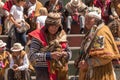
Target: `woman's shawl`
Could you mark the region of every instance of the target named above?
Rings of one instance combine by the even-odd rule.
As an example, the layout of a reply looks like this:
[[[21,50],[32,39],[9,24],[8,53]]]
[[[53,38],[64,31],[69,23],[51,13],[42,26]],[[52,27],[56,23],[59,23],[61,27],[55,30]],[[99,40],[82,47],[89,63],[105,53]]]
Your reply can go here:
[[[28,34],[30,37],[33,37],[40,41],[40,44],[41,42],[44,47],[48,45],[45,35],[44,30],[46,28],[42,27],[41,30],[37,29]],[[60,33],[58,37],[57,38],[59,42],[60,40],[62,48],[66,48],[67,47],[66,44],[66,35],[64,35],[64,36],[61,34]],[[47,61],[48,65],[48,68],[50,80],[56,80],[57,74],[55,73],[51,73],[50,66],[50,61]],[[62,35],[63,37],[61,37]],[[62,32],[61,31],[61,33],[62,33]]]

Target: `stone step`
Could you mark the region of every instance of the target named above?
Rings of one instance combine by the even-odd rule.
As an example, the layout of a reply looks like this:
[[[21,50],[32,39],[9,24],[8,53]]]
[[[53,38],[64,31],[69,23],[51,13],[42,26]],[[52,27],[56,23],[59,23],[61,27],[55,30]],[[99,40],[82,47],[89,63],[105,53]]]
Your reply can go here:
[[[69,34],[71,35],[67,35],[67,37],[68,43],[70,47],[79,47],[82,40],[84,36],[84,34]],[[7,41],[8,36],[6,35],[0,35],[0,40],[1,38],[4,42],[8,42]],[[26,36],[27,36],[27,35],[26,34]]]

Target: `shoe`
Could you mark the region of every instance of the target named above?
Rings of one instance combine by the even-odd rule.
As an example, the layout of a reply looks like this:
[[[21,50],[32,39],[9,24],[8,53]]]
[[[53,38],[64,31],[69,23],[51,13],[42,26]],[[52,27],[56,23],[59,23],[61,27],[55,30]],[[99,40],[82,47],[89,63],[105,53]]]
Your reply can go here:
[[[84,28],[83,28],[80,30],[80,34],[85,34]]]
[[[67,34],[70,34],[71,29],[67,29]]]

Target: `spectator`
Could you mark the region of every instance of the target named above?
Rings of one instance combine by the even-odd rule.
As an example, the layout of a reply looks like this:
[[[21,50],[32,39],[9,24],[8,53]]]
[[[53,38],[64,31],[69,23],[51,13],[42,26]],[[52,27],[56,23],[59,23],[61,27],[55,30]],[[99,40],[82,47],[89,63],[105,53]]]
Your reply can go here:
[[[111,3],[111,11],[112,13],[111,18],[114,19],[118,19],[120,22],[120,5],[119,7],[120,3],[120,0],[112,0]]]
[[[36,19],[39,15],[40,17],[40,15],[39,11],[41,7],[43,7],[42,3],[37,0],[29,0],[28,4],[27,2],[25,8],[25,9],[27,12],[26,13],[28,17],[27,21],[30,25],[30,30],[28,30],[28,33],[36,29],[36,23],[35,25],[36,21]]]
[[[90,12],[87,13],[85,17],[86,18],[85,25],[86,23],[86,27],[89,31],[89,33],[85,36],[85,40],[82,41],[85,41],[82,45],[83,48],[82,48],[81,52],[81,54],[85,54],[86,53],[87,56],[88,57],[84,57],[84,59],[82,59],[79,63],[79,70],[80,68],[79,77],[80,79],[78,80],[87,80],[85,79],[94,80],[116,80],[116,78],[114,70],[112,63],[113,58],[114,59],[116,59],[120,58],[120,55],[117,47],[111,32],[108,27],[104,23],[101,19],[101,10],[98,8],[94,7],[89,9]],[[85,52],[85,53],[82,53],[83,52]]]
[[[3,22],[2,24],[4,13],[3,9],[4,3],[0,0],[0,34],[2,34],[3,30]]]
[[[39,29],[45,25],[45,21],[47,17],[48,13],[47,9],[45,7],[41,7],[39,13],[40,13],[40,17],[39,15],[36,20],[37,28],[38,29]]]
[[[45,2],[45,7],[47,8],[48,12],[57,11],[55,12],[60,12],[62,15],[63,9],[64,11],[63,4],[60,0],[58,0],[58,3],[57,0],[47,0],[49,1]],[[54,7],[54,11],[53,9]]]
[[[29,78],[31,77],[29,76],[28,75],[29,61],[26,53],[23,49],[25,48],[19,43],[14,43],[13,47],[11,48],[12,54],[12,56],[10,62],[10,69],[8,71],[8,80],[31,80]]]
[[[26,40],[27,42],[26,37],[26,31],[21,33],[19,32],[20,28],[25,27],[24,25],[23,27],[24,24],[28,26],[26,27],[29,27],[29,24],[25,22],[24,17],[23,11],[23,7],[25,4],[25,0],[17,0],[15,5],[13,5],[10,11],[10,15],[9,16],[11,21],[12,21],[15,33],[14,32],[15,37],[14,35],[16,41],[14,42],[20,42],[24,47],[26,44]],[[11,33],[12,35],[12,32]]]
[[[9,52],[6,50],[6,46],[7,44],[1,40],[0,41],[0,50],[1,62],[4,64],[1,64],[0,69],[0,80],[6,80],[4,79],[8,76],[5,75],[7,75],[6,70],[7,72],[7,68],[9,68],[9,64],[10,56],[11,56]]]
[[[14,25],[10,22],[9,18],[9,14],[11,13],[9,13],[12,6],[13,5],[16,3],[16,0],[7,0],[4,5],[3,7],[5,19],[4,24],[5,31],[4,32],[5,34],[9,34],[9,30],[10,30],[12,25]]]
[[[106,24],[108,24],[110,15],[111,13],[110,7],[111,1],[109,0],[94,0],[93,5],[96,7],[101,8],[101,14],[102,18]]]
[[[71,30],[71,24],[73,21],[77,23],[78,24],[80,24],[80,33],[84,34],[82,33],[84,33],[85,22],[84,24],[85,20],[84,15],[85,15],[87,8],[87,6],[80,0],[71,0],[71,1],[67,3],[65,7],[67,11],[66,13],[67,15],[67,33],[69,34]]]
[[[46,1],[44,6],[47,8],[49,14],[49,12],[51,12],[56,11],[54,12],[59,12],[61,15],[61,17],[62,19],[61,18],[62,22],[63,27],[65,22],[65,18],[64,11],[65,11],[64,8],[63,4],[61,0],[48,0],[47,3]]]
[[[45,26],[39,30],[38,29],[29,34],[31,37],[32,35],[32,41],[30,45],[30,51],[29,58],[31,62],[35,68],[36,74],[36,80],[68,80],[68,61],[71,57],[71,51],[69,50],[66,38],[66,35],[63,29],[62,28],[61,22],[61,18],[59,13],[51,12],[50,12],[45,22]]]

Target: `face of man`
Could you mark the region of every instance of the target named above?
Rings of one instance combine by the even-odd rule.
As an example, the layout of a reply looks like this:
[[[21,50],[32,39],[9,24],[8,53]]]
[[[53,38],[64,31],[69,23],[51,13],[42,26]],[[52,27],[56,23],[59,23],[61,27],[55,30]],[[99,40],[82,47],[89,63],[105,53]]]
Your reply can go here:
[[[86,16],[85,19],[85,27],[89,30],[92,28],[95,23],[95,18],[88,16]]]

